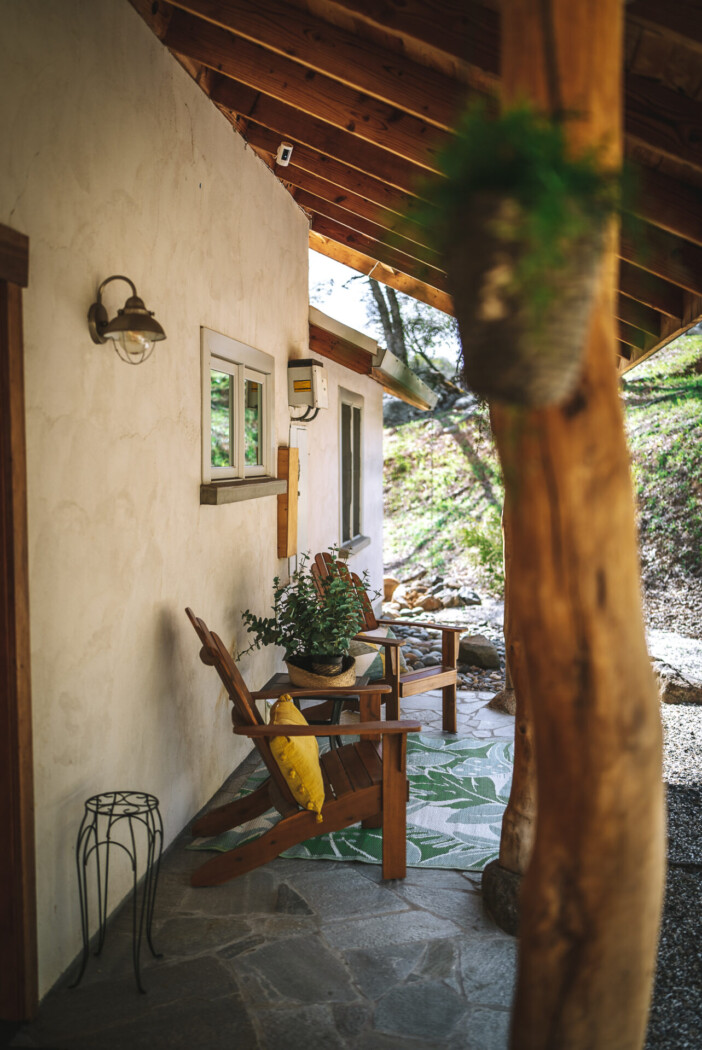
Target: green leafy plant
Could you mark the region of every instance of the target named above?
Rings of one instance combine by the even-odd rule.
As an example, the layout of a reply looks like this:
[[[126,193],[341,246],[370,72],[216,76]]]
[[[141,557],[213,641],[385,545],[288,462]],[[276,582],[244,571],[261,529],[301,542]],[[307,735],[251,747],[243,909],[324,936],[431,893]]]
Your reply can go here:
[[[310,569],[308,554],[303,555],[288,584],[281,584],[279,577],[274,578],[273,617],[258,617],[248,609],[241,615],[248,630],[254,637],[254,641],[247,651],[271,644],[283,646],[287,659],[309,655],[348,654],[351,639],[364,626],[363,605],[350,578],[344,574],[334,571],[339,560],[338,548],[331,547],[332,565],[330,575],[321,579],[322,595],[318,590]],[[369,582],[368,574],[364,572],[362,581],[367,590]]]
[[[487,194],[503,197],[505,202],[493,222],[494,231],[503,243],[518,245],[520,252],[510,276],[510,291],[517,291],[533,317],[541,315],[554,294],[554,285],[545,275],[556,274],[567,261],[570,245],[603,229],[607,218],[619,210],[622,184],[621,173],[604,168],[601,150],[592,149],[573,157],[566,142],[566,122],[539,114],[525,102],[492,116],[484,104],[473,105],[463,113],[451,142],[440,155],[439,161],[444,177],[426,186],[423,195],[428,202],[421,219],[434,234],[438,249],[447,252],[457,236],[456,219],[475,197]]]

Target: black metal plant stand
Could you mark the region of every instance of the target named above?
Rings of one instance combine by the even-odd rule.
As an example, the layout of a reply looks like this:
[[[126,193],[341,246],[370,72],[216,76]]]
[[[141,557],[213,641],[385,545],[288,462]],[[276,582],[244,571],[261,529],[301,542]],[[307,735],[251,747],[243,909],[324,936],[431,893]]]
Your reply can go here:
[[[95,853],[99,929],[96,956],[100,954],[104,945],[108,910],[107,905],[110,853],[110,847],[119,847],[129,855],[133,874],[132,951],[136,981],[139,991],[144,993],[139,968],[142,935],[145,929],[147,941],[154,957],[161,957],[152,944],[151,929],[163,841],[163,826],[157,797],[146,793],[127,791],[114,791],[92,796],[85,802],[85,811],[78,835],[76,852],[83,945],[83,951],[80,970],[72,988],[79,984],[85,971],[89,954],[89,918],[87,872],[88,860]],[[145,828],[147,853],[140,908],[138,904],[138,865],[137,842],[140,833],[135,833],[135,822]],[[113,837],[113,832],[120,822],[126,822],[128,829],[127,844]],[[104,847],[104,863],[101,863],[101,847]]]

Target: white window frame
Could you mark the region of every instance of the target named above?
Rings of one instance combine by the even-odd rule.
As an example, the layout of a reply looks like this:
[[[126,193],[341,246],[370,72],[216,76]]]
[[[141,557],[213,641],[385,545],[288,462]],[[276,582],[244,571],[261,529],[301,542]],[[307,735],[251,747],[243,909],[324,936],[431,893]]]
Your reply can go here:
[[[272,356],[230,337],[203,327],[201,331],[202,419],[202,479],[205,484],[220,480],[231,480],[275,476],[274,383],[275,360]],[[233,404],[230,416],[232,461],[230,466],[216,467],[211,464],[211,370],[229,374],[233,379]],[[244,393],[247,378],[262,384],[261,452],[262,463],[248,467],[245,462],[244,422],[245,418]]]
[[[363,530],[364,456],[364,400],[362,396],[353,392],[340,387],[339,392],[339,526],[340,548],[345,549],[353,548],[364,537]],[[359,532],[344,540],[343,473],[343,405],[347,405],[352,409],[360,409],[359,447],[358,454],[359,462],[358,511]],[[351,468],[352,487],[351,522],[353,524],[354,514],[353,491],[353,461]],[[353,456],[353,411],[351,411],[351,448]]]

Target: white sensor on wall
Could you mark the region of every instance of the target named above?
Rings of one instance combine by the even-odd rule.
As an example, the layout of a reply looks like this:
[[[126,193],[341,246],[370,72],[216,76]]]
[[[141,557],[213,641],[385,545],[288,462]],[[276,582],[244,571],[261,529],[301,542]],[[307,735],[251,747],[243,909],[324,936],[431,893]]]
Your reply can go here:
[[[293,145],[289,143],[283,142],[279,146],[277,151],[276,160],[277,164],[281,166],[287,166],[290,162],[291,157],[293,150]]]

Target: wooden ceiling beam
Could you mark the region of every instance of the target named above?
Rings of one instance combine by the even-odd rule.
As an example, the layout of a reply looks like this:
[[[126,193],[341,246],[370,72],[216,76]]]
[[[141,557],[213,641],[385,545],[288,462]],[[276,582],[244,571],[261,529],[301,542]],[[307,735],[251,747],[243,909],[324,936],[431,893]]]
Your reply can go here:
[[[646,224],[629,231],[624,223],[620,231],[619,246],[619,257],[693,294],[702,294],[702,248],[674,236],[661,229]]]
[[[619,293],[615,302],[615,317],[620,320],[632,325],[649,335],[660,338],[661,332],[661,313]]]
[[[437,153],[448,138],[446,134],[418,119],[356,91],[339,82],[306,69],[297,63],[180,10],[175,10],[162,41],[171,50],[210,67],[291,107],[416,164],[430,172],[438,171]]]
[[[315,215],[323,216],[341,225],[403,252],[406,255],[415,260],[439,268],[440,261],[437,253],[429,248],[408,240],[382,226],[355,213],[303,190],[299,190],[295,195],[295,200],[301,207]]]
[[[430,247],[427,240],[426,229],[420,225],[408,222],[406,218],[382,208],[362,197],[291,164],[283,169],[277,167],[276,172],[279,177],[291,185],[352,214],[368,220],[385,231],[392,231],[409,243],[412,242],[425,248]],[[251,143],[255,149],[261,148]]]
[[[453,57],[470,62],[495,75],[499,75],[500,17],[498,13],[478,4],[456,0],[444,0],[431,8],[420,0],[386,0],[385,4],[371,0],[334,0],[329,6],[336,6],[352,12],[365,21],[406,38],[429,41]],[[702,133],[699,102],[648,78],[627,74],[625,78],[625,136],[659,153],[702,169]],[[650,0],[650,8],[660,8],[659,24],[665,24],[667,4]],[[683,5],[678,3],[678,24],[684,25]],[[699,12],[692,11],[693,25],[700,21]]]
[[[311,228],[309,236],[309,244],[310,248],[367,276],[372,275],[374,279],[449,315],[454,316],[452,300],[448,294],[421,280],[383,263],[371,256],[325,236]]]
[[[699,188],[682,182],[656,170],[639,166],[634,171],[636,183],[633,201],[630,210],[646,221],[692,243],[702,246],[702,193]]]
[[[401,54],[394,54],[361,36],[352,34],[323,21],[306,11],[295,8],[281,0],[170,0],[173,5],[276,53],[298,62],[306,68],[340,82],[445,130],[450,130],[455,123],[456,113],[465,102],[466,88],[460,82],[410,60]]]
[[[654,309],[672,319],[677,320],[683,316],[684,302],[684,294],[681,289],[622,259],[619,269],[619,289],[626,296]]]
[[[637,142],[658,153],[677,161],[682,161],[702,172],[702,124],[700,103],[649,78],[628,74],[625,79],[626,86],[624,120],[625,133],[628,140]]]
[[[414,187],[422,180],[423,170],[370,143],[360,143],[356,137],[309,116],[244,84],[222,76],[210,88],[211,98],[221,107],[246,117],[280,135],[275,145],[270,136],[262,136],[251,130],[246,135],[254,144],[273,152],[284,138],[308,147],[306,161],[299,150],[295,160],[317,174],[328,174],[330,181],[367,197],[382,206],[410,216],[417,205],[412,200]],[[702,208],[699,202],[699,191],[651,169],[639,168],[637,174],[640,189],[632,209],[649,223],[685,238],[698,245],[702,239]],[[393,190],[401,189],[405,196],[397,197],[381,183],[390,183]],[[352,165],[359,175],[343,172],[344,165]],[[334,170],[323,173],[321,165]],[[322,162],[321,155],[332,159]]]
[[[460,60],[476,66],[495,77],[499,75],[500,58],[499,54],[500,18],[498,13],[470,0],[436,0],[430,5],[421,0],[351,0],[317,0],[316,9],[322,12],[332,10],[336,7],[351,13],[360,21],[389,31],[405,40],[417,41]]]
[[[620,340],[640,351],[645,351],[648,345],[653,345],[657,340],[655,336],[648,335],[637,328],[623,321],[618,320],[618,332]]]
[[[425,170],[371,143],[364,141],[323,121],[300,112],[291,105],[286,104],[235,80],[222,77],[212,85],[210,98],[220,107],[249,119],[279,135],[275,150],[282,141],[289,141],[311,147],[318,155],[323,154],[337,162],[337,169],[344,165],[370,175],[393,188],[411,193],[419,181],[428,174]]]
[[[652,32],[659,34],[675,44],[702,54],[702,8],[685,0],[648,0],[635,0],[626,6],[626,21]]]
[[[325,217],[316,214],[312,219],[311,228],[325,237],[355,250],[423,282],[443,292],[447,292],[447,283],[445,274],[440,269],[416,260],[395,248]]]

